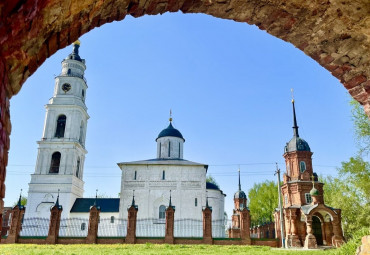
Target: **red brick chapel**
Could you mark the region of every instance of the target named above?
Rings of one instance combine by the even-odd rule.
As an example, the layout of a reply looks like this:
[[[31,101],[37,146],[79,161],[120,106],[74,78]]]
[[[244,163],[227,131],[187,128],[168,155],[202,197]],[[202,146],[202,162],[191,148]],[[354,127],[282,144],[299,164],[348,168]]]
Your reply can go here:
[[[292,101],[293,111],[293,138],[286,144],[283,156],[284,156],[286,164],[286,171],[283,176],[283,182],[282,189],[284,222],[286,247],[296,247],[315,248],[319,245],[336,246],[340,246],[344,241],[341,223],[341,210],[330,207],[324,204],[324,200],[323,183],[318,181],[317,174],[313,172],[312,161],[312,153],[307,142],[299,136],[295,110],[294,98]],[[280,220],[278,211],[274,214],[276,231],[279,238],[281,237]]]

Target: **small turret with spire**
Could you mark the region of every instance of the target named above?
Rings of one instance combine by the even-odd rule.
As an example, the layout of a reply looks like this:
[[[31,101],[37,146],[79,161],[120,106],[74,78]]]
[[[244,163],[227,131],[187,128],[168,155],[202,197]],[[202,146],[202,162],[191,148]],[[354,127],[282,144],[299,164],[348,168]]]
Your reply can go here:
[[[242,191],[241,187],[240,170],[240,166],[238,169],[238,190],[234,195],[234,201],[235,209],[242,209],[246,207],[247,203],[247,197],[244,191]]]

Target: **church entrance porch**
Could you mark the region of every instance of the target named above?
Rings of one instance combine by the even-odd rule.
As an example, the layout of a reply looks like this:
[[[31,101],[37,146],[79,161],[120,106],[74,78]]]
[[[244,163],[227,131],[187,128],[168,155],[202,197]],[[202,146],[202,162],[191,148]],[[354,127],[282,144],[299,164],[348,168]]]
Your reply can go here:
[[[317,245],[323,245],[323,238],[321,226],[321,222],[319,218],[317,216],[313,216],[312,219],[312,223],[313,235],[314,235],[316,239]]]

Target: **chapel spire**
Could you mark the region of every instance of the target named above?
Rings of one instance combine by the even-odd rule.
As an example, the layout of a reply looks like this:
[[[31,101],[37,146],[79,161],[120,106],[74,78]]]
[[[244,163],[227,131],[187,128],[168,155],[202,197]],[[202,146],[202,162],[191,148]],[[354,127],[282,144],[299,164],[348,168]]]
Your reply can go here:
[[[239,191],[241,191],[241,187],[240,174],[240,166],[238,170],[239,180]]]
[[[299,137],[298,128],[296,117],[295,107],[295,103],[294,98],[293,89],[291,89],[292,94],[292,98],[293,114],[293,133],[294,137]]]

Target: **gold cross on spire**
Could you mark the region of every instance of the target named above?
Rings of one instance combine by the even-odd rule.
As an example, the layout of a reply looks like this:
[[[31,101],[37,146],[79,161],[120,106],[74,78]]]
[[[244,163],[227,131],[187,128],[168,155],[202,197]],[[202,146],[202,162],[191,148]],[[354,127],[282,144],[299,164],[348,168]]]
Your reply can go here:
[[[294,102],[294,90],[295,89],[291,88],[292,102],[293,104]]]
[[[311,176],[313,187],[314,189],[314,186],[315,176],[313,175]]]
[[[172,122],[172,109],[170,109],[170,116],[169,121]]]

